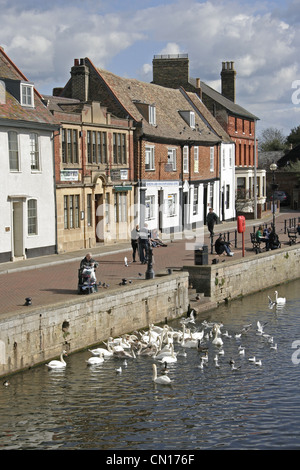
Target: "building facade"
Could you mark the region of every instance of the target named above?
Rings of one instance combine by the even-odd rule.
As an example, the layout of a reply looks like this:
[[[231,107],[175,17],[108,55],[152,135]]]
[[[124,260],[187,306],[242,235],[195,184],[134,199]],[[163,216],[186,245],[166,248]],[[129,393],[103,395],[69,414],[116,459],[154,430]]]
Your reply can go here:
[[[47,96],[48,107],[61,126],[60,134],[55,137],[55,168],[57,211],[57,240],[59,252],[95,247],[97,243],[111,243],[129,239],[128,225],[131,221],[130,209],[133,203],[133,192],[131,171],[133,158],[133,135],[132,122],[127,119],[117,118],[109,113],[99,102],[93,101],[89,102],[55,96]],[[76,81],[80,81],[79,74]]]
[[[41,96],[27,79],[5,53],[3,49],[0,49],[0,84],[1,90],[0,113],[0,153],[1,167],[0,184],[1,188],[0,197],[0,208],[2,224],[2,229],[0,233],[0,262],[11,261],[49,254],[56,253],[56,217],[54,167],[53,137],[58,131],[59,127],[44,103]]]
[[[209,205],[213,203],[219,211],[219,165],[220,137],[207,123],[201,114],[200,110],[196,110],[181,90],[163,87],[131,79],[122,78],[102,69],[95,67],[89,59],[75,59],[76,70],[71,70],[71,78],[60,93],[61,97],[71,99],[78,98],[100,102],[102,106],[106,107],[108,112],[120,119],[131,121],[133,125],[133,163],[129,169],[134,189],[134,203],[131,209],[131,217],[130,230],[134,225],[147,223],[149,229],[158,229],[164,233],[177,232],[203,223]],[[78,88],[75,84],[82,69],[82,83],[86,91],[79,96]]]

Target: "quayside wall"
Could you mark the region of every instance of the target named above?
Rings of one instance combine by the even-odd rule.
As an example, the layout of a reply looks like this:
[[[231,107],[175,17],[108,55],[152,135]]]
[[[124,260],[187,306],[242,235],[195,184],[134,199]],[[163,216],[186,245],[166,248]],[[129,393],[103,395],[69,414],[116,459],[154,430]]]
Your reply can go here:
[[[64,348],[70,353],[85,349],[113,337],[148,327],[150,323],[160,323],[183,316],[187,311],[189,303],[189,287],[192,283],[193,289],[211,299],[203,307],[207,310],[214,308],[220,303],[263,290],[295,279],[300,278],[300,247],[293,246],[237,260],[226,261],[211,265],[184,266],[182,271],[177,271],[172,274],[164,275],[145,281],[141,281],[114,289],[110,289],[87,296],[76,296],[76,300],[40,307],[26,307],[20,313],[12,312],[0,318],[0,376],[20,371],[42,363],[59,355]]]
[[[254,293],[286,282],[294,280],[300,277],[300,247],[296,245],[290,247],[286,247],[276,250],[262,253],[249,257],[233,261],[227,262],[227,258],[219,257],[219,264],[195,266],[184,266],[183,269],[189,272],[189,281],[198,292],[202,292],[205,296],[209,297],[218,303]],[[225,263],[221,261],[225,259]]]
[[[183,315],[187,310],[189,301],[188,296],[188,272],[177,272],[176,273],[159,277],[145,281],[141,281],[115,289],[111,289],[85,296],[77,296],[75,300],[43,307],[27,307],[20,313],[14,313],[8,314],[0,319],[0,376],[23,370],[44,362],[59,355],[64,349],[71,353],[81,350],[106,340],[111,336],[115,337],[142,328],[148,328],[150,323],[159,323],[173,319]]]

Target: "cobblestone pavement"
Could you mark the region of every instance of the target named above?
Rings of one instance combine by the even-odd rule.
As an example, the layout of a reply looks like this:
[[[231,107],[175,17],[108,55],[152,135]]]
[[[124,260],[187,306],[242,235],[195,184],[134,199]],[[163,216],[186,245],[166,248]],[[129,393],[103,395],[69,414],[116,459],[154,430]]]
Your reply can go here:
[[[0,264],[0,315],[5,316],[26,311],[30,308],[41,307],[76,299],[77,294],[78,269],[80,261],[85,255],[87,250],[81,250],[76,252],[41,257],[32,259]],[[129,243],[123,243],[112,246],[99,246],[92,250],[94,258],[100,263],[96,273],[98,281],[104,282],[109,285],[108,290],[101,288],[98,292],[120,289],[120,296],[125,287],[119,285],[124,277],[135,284],[147,282],[145,276],[147,265],[142,265],[139,261],[132,263],[131,248]],[[180,269],[183,265],[194,265],[194,243],[200,241],[199,235],[194,239],[176,239],[167,241],[167,246],[153,249],[154,260],[153,267],[155,274],[168,272],[168,268]],[[215,233],[230,233],[230,239],[233,244],[232,249],[234,253],[233,257],[221,257],[219,261],[229,263],[243,258],[242,241],[242,235],[237,233],[237,247],[234,246],[234,231],[237,226],[236,221],[219,224],[215,227]],[[300,216],[300,211],[290,211],[286,209],[276,216],[276,229],[283,247],[289,245],[288,236],[285,232],[285,221]],[[271,223],[273,217],[270,215],[264,219],[246,221],[245,244],[244,257],[257,256],[253,250],[250,241],[250,232],[261,223]],[[208,245],[208,264],[212,263],[213,258],[218,258],[217,254],[212,254],[208,233],[205,226],[204,235],[204,244]],[[32,307],[24,307],[25,297],[32,297]],[[125,255],[128,259],[129,267],[125,266],[124,259]]]

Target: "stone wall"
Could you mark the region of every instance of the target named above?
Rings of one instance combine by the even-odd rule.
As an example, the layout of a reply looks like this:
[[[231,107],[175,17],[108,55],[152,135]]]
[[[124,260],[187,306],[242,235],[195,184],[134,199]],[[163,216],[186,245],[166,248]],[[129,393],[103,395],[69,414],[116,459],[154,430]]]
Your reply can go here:
[[[276,285],[296,279],[300,277],[300,246],[291,246],[245,258],[242,260],[230,261],[230,263],[224,263],[220,262],[214,265],[186,266],[183,269],[189,272],[190,282],[196,290],[211,298],[216,302],[220,302],[233,299],[259,291]]]
[[[0,376],[22,370],[44,362],[59,355],[65,348],[69,353],[81,350],[106,340],[110,336],[114,337],[143,328],[148,328],[150,323],[159,323],[179,317],[187,311],[188,305],[188,272],[179,272],[175,274],[162,276],[148,281],[140,281],[120,288],[86,296],[79,296],[74,300],[41,308],[27,308],[20,314],[13,313],[1,318],[0,325]]]

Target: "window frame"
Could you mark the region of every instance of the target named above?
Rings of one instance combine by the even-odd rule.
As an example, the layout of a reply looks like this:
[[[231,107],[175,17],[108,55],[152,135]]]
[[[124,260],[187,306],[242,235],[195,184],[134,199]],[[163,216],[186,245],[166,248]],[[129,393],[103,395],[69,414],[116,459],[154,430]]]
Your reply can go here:
[[[145,171],[154,171],[155,169],[155,146],[151,146],[147,145],[145,148]],[[147,161],[147,160],[149,160],[148,164]],[[147,165],[149,166],[147,169]]]
[[[194,173],[199,173],[199,148],[200,147],[196,146],[194,148]]]
[[[8,140],[8,144],[9,162],[9,166],[10,172],[20,172],[20,165],[19,144],[19,135],[15,130],[11,130],[7,132]],[[12,159],[14,152],[16,155],[16,164],[17,162],[16,168],[12,168],[12,163],[13,159]],[[14,142],[11,138],[10,138],[13,134],[16,137]],[[16,144],[16,149],[11,148],[11,144]]]
[[[38,216],[37,199],[31,198],[27,200],[27,235],[30,236],[34,236],[38,235]],[[34,207],[30,207],[30,203],[34,202]],[[32,211],[34,211],[34,213],[32,216]],[[31,227],[33,227],[33,231],[32,232]]]
[[[215,164],[214,159],[215,161],[214,151],[214,147],[210,147],[210,172],[213,172],[214,170],[214,166]]]
[[[28,107],[33,108],[34,106],[34,87],[33,85],[26,82],[21,82],[20,85],[20,104],[24,107]]]
[[[39,172],[41,171],[40,150],[40,143],[39,134],[35,132],[33,132],[29,134],[30,146],[30,158],[31,172]],[[34,145],[34,150],[33,148]]]
[[[168,163],[172,165],[172,170],[175,171],[177,170],[177,161],[176,163],[177,157],[177,149],[175,148],[168,148]]]
[[[189,148],[188,146],[184,146],[183,149],[183,173],[187,174],[188,172],[189,174]]]

